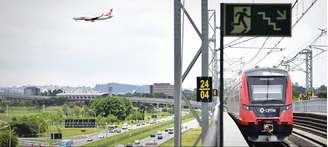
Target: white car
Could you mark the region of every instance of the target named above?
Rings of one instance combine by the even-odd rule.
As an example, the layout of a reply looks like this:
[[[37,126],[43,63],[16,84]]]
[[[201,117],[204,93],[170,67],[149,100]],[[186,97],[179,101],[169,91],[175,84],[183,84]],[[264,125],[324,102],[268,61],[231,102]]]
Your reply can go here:
[[[140,144],[140,140],[135,140],[134,143],[135,145],[139,145]]]
[[[104,138],[104,135],[98,135],[98,138]]]
[[[122,129],[123,130],[127,130],[128,129],[128,125],[127,124],[123,124]]]
[[[89,137],[88,137],[86,141],[89,142],[93,141],[93,139]]]

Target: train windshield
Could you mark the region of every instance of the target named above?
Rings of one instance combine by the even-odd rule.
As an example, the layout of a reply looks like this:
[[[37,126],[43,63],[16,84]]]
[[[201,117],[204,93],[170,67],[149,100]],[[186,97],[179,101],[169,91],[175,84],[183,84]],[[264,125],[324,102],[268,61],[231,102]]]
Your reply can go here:
[[[269,101],[284,102],[286,82],[287,82],[286,77],[248,77],[248,83],[249,93],[251,100],[251,101],[255,102],[262,101]]]

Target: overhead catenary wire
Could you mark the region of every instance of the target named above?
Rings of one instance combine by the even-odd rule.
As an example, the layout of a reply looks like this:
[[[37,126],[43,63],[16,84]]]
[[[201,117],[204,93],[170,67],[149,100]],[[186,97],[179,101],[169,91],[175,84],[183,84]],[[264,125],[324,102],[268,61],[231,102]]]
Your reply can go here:
[[[316,37],[315,35],[314,39],[310,42],[311,43],[304,48],[308,48],[312,49],[313,44],[314,44],[322,37],[327,34],[327,33],[326,29],[321,29],[320,35],[319,33]],[[276,66],[278,67],[282,65],[283,63],[287,64],[292,62],[296,60],[298,56],[302,54],[302,52],[306,49],[304,49],[302,50],[297,53],[292,58],[288,59],[285,56],[284,59]],[[313,56],[313,58],[314,58],[319,55],[326,51],[327,51],[327,50],[319,48],[318,50],[322,51],[321,52]],[[298,66],[304,63],[304,61],[299,64],[294,64],[297,66]],[[316,47],[315,49],[317,49]]]
[[[310,5],[302,14],[296,21],[292,26],[291,29],[293,29],[300,21],[307,13],[318,0],[314,0]],[[269,50],[271,51],[268,51],[266,55],[261,58],[257,63],[256,61],[256,65],[263,61],[265,58],[273,52],[273,50]],[[282,42],[282,41],[285,37],[281,37],[281,39],[272,47],[275,48]]]
[[[246,65],[252,62],[259,54],[262,50],[269,38],[270,37],[266,37],[266,38],[262,45],[258,50],[255,55],[251,58],[250,59],[250,60],[245,63]]]

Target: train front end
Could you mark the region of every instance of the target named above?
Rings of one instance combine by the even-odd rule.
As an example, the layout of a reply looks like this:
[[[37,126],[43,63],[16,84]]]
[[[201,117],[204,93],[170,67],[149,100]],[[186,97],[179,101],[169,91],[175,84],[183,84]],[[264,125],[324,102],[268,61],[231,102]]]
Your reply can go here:
[[[280,142],[290,135],[292,131],[293,118],[292,97],[292,87],[290,77],[288,72],[280,69],[270,68],[257,68],[248,70],[243,73],[242,79],[239,115],[240,124],[241,124],[248,137],[248,140],[255,142]]]

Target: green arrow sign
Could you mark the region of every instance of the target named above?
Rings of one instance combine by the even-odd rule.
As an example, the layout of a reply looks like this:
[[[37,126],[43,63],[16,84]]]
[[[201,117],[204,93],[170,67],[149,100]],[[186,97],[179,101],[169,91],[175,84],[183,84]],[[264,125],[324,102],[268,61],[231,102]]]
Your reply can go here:
[[[291,4],[243,4],[237,3],[239,4],[224,4],[224,15],[223,13],[224,21],[224,35],[227,36],[271,36],[282,37],[291,36]]]

